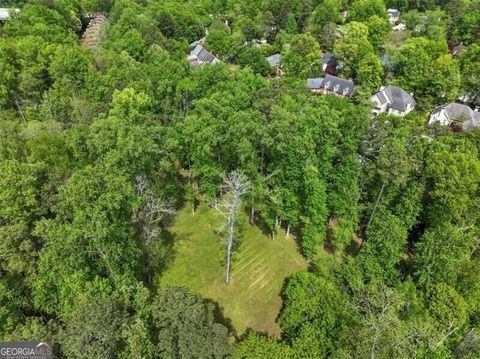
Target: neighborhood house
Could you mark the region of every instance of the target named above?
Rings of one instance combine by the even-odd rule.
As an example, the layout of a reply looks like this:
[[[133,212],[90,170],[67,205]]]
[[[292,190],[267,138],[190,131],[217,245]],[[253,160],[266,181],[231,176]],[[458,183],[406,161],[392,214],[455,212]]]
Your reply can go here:
[[[435,124],[437,123],[444,126],[449,126],[455,129],[460,130],[467,131],[480,126],[480,112],[472,110],[471,108],[465,105],[456,103],[450,103],[438,107],[431,113],[430,117],[429,124]]]
[[[190,53],[187,57],[187,60],[191,66],[195,67],[202,66],[206,64],[213,64],[221,62],[217,57],[205,48],[203,42],[197,44]]]
[[[1,8],[0,9],[0,21],[5,21],[10,19],[11,15],[11,13],[19,13],[20,11],[20,9],[16,8],[17,9]]]
[[[390,9],[387,10],[389,21],[391,25],[392,25],[396,24],[400,17],[401,12],[399,10],[390,8],[392,9]]]
[[[413,96],[408,93],[402,89],[398,87],[394,86],[381,87],[380,91],[373,95],[370,99],[374,104],[372,112],[375,115],[386,112],[386,113],[401,116],[403,117],[414,109],[416,105],[416,101],[414,100]]]
[[[333,94],[342,97],[351,97],[354,90],[354,83],[352,80],[348,80],[342,79],[338,77],[326,74],[325,78],[320,77],[307,79],[307,86],[313,93],[320,94]]]
[[[451,51],[453,57],[458,57],[461,53],[466,47],[463,43],[461,43],[458,45],[453,47]]]
[[[277,54],[279,53],[275,54],[274,54],[265,58],[270,67],[277,70],[276,71],[277,75],[280,76],[284,74],[281,68],[281,54]]]
[[[336,75],[338,62],[337,58],[331,53],[330,52],[326,52],[323,56],[321,60],[321,65],[323,73],[324,72],[331,75]]]
[[[86,46],[92,49],[96,48],[98,44],[99,44],[103,37],[103,25],[109,22],[106,16],[102,14],[97,14],[92,17],[83,35],[82,39],[82,43]]]

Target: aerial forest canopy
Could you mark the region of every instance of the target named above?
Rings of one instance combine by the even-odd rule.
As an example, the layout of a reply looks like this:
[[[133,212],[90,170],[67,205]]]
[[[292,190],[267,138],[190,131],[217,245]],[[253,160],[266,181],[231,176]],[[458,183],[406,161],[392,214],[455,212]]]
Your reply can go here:
[[[339,358],[480,358],[480,0],[98,0],[6,0],[0,8],[0,342],[42,341],[54,344],[54,358]],[[272,322],[259,324],[247,303],[228,302],[241,292],[253,300],[263,292]],[[204,289],[214,280],[217,287],[208,292]],[[248,242],[251,251],[240,249]]]

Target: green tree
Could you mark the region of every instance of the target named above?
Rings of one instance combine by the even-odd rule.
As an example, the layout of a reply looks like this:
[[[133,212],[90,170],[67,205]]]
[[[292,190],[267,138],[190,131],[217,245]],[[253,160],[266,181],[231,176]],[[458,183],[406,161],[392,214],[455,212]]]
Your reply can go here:
[[[207,48],[215,54],[220,55],[218,56],[224,57],[231,56],[233,51],[233,46],[234,46],[230,32],[226,27],[218,27],[209,31],[208,35],[206,36],[205,43],[206,48]]]
[[[387,18],[387,14],[385,4],[383,0],[354,0],[348,10],[348,17],[349,21],[356,21],[360,22],[373,16],[377,16],[381,18]]]
[[[299,272],[290,278],[284,291],[284,308],[279,318],[279,323],[287,337],[287,340],[295,346],[302,346],[305,339],[315,346],[309,349],[317,357],[322,357],[340,344],[337,340],[342,337],[342,333],[352,318],[352,313],[346,310],[346,296],[329,282],[308,272]]]
[[[66,320],[65,328],[59,333],[62,352],[70,357],[81,358],[115,358],[121,344],[121,328],[124,324],[126,320],[126,314],[122,307],[115,302],[107,301],[85,303],[78,306],[72,317]]]
[[[339,36],[335,42],[334,47],[334,52],[342,63],[342,68],[345,76],[355,76],[358,70],[360,62],[362,61],[367,54],[374,52],[373,48],[368,39],[368,29],[367,25],[357,22],[351,22],[340,27]]]
[[[261,335],[253,331],[248,331],[244,338],[243,338],[235,345],[234,358],[245,359],[254,357],[270,359],[286,359],[292,357],[292,350],[286,345],[272,338]]]
[[[304,182],[304,186],[305,206],[304,204],[305,217],[302,234],[302,248],[305,255],[310,258],[316,255],[323,246],[325,240],[326,232],[327,206],[326,205],[326,190],[324,182],[320,177],[318,170],[315,166],[310,165],[305,167]]]
[[[480,88],[480,78],[478,75],[480,72],[480,46],[475,43],[463,50],[460,56],[459,61],[460,72],[462,77],[462,87],[466,94],[476,94]]]
[[[320,56],[320,49],[319,45],[315,39],[309,32],[305,34],[300,34],[293,36],[289,44],[284,51],[282,59],[282,64],[285,69],[287,74],[294,76],[301,77],[309,76],[311,74],[315,73],[319,66]]]
[[[375,15],[367,19],[365,23],[368,27],[368,40],[376,50],[385,43],[384,42],[391,30],[391,26],[388,20],[382,17]]]
[[[190,293],[186,288],[178,287],[170,287],[158,293],[154,300],[152,307],[153,324],[157,340],[156,349],[160,356],[167,357],[200,357],[223,358],[230,356],[231,350],[228,340],[228,332],[226,327],[214,320],[214,306],[195,294]]]
[[[467,322],[467,305],[463,299],[455,290],[455,289],[443,283],[437,283],[431,290],[428,295],[429,303],[429,310],[431,314],[435,319],[438,326],[443,329],[461,328]]]
[[[360,62],[356,71],[356,78],[359,84],[372,94],[375,91],[380,88],[382,82],[382,78],[384,70],[379,58],[374,52],[372,52],[365,55]]]
[[[258,48],[254,47],[249,47],[242,51],[239,55],[237,61],[238,64],[243,67],[250,67],[254,73],[257,73],[262,75],[266,75],[270,69],[270,67],[268,63],[263,55],[262,51]]]

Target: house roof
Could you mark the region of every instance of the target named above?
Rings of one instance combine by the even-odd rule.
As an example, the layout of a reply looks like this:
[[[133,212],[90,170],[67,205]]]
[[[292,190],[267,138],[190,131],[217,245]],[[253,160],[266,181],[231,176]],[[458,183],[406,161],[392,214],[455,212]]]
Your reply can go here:
[[[459,56],[460,54],[466,47],[463,43],[461,43],[453,47],[451,52],[453,56]]]
[[[449,104],[445,104],[436,108],[430,115],[433,116],[443,111],[445,115],[450,122],[462,121],[462,129],[467,130],[480,126],[480,113],[472,110],[471,108],[465,105],[456,103],[451,103]]]
[[[412,95],[411,95],[399,87],[393,86],[386,86],[375,94],[381,103],[382,104],[388,103],[390,108],[402,112],[406,112],[409,104],[411,108],[416,105],[416,102]]]
[[[202,37],[202,38],[193,42],[189,44],[189,48],[192,49],[194,49],[198,44],[203,45],[205,41],[206,37]]]
[[[279,67],[281,64],[281,54],[277,54],[279,53],[266,57],[266,61],[268,62],[271,67]]]
[[[399,17],[401,13],[398,9],[391,8],[387,10],[388,15],[392,17]]]
[[[97,14],[91,19],[82,37],[82,41],[84,45],[90,48],[96,48],[97,44],[102,40],[102,26],[106,23],[108,23],[108,19],[105,15],[101,14]]]
[[[219,60],[215,55],[210,52],[201,44],[197,44],[187,57],[187,61],[193,66],[196,66],[205,63],[215,63],[219,62]]]
[[[324,65],[332,65],[336,66],[338,61],[336,57],[331,53],[327,51],[328,52],[325,52],[321,60],[321,64]]]
[[[11,12],[16,12],[16,13],[20,12],[20,9],[16,8],[15,9],[5,8],[0,8],[0,21],[2,21],[9,20],[11,16],[10,17]]]
[[[324,88],[328,91],[340,94],[344,96],[351,96],[354,90],[354,83],[352,80],[348,80],[342,79],[338,77],[327,74],[324,79],[320,77],[307,79],[307,85],[311,90]]]
[[[323,86],[322,85],[324,78],[320,77],[316,77],[318,78],[311,78],[307,79],[307,87],[310,89],[319,89]]]

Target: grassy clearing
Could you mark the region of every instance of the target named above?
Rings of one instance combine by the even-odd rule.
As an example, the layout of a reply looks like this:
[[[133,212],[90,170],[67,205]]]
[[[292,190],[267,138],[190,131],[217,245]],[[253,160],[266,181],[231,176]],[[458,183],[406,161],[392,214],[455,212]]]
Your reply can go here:
[[[299,253],[294,239],[286,239],[280,234],[274,242],[261,232],[257,227],[248,225],[246,215],[242,219],[242,240],[234,254],[232,268],[232,279],[229,285],[224,283],[224,265],[225,249],[223,240],[217,232],[224,220],[210,209],[202,205],[193,216],[189,206],[184,207],[177,215],[171,229],[176,238],[175,251],[175,258],[156,281],[160,287],[170,284],[184,285],[219,304],[226,319],[230,321],[239,336],[249,327],[278,337],[281,331],[275,321],[282,304],[280,294],[285,278],[297,271],[306,267],[306,263]]]

